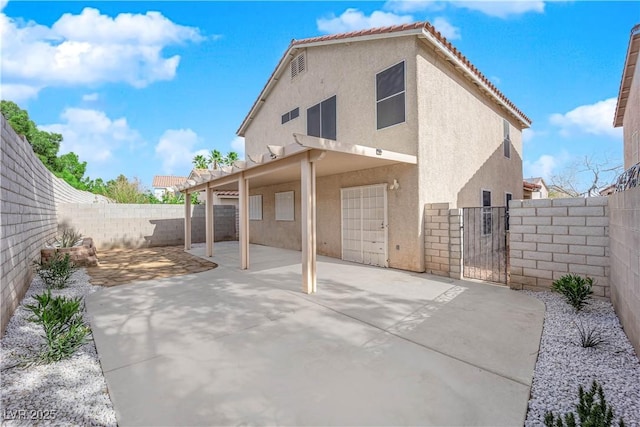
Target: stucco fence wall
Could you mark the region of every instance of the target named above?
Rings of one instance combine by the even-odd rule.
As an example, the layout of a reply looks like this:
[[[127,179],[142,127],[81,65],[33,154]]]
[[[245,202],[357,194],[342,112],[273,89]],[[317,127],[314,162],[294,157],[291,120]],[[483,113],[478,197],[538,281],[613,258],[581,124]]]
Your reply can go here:
[[[56,204],[70,201],[90,203],[107,201],[102,197],[75,189],[62,180],[54,176],[35,155],[29,143],[15,133],[4,117],[0,114],[1,130],[0,159],[0,287],[1,309],[0,333],[4,333],[7,322],[27,289],[33,275],[32,264],[33,260],[39,259],[40,250],[46,241],[55,237],[57,227]]]
[[[159,246],[179,245],[184,243],[184,205],[114,204],[61,204],[58,209],[58,220],[60,224],[70,226],[86,236],[92,237],[97,248],[102,249],[121,247],[133,248]],[[236,208],[232,206],[214,206],[214,241],[236,240]],[[205,241],[205,205],[193,205],[191,209],[192,214],[192,243],[200,243]]]
[[[640,187],[635,187],[609,197],[609,207],[610,269],[611,299],[626,333],[636,350],[636,354],[640,355]]]

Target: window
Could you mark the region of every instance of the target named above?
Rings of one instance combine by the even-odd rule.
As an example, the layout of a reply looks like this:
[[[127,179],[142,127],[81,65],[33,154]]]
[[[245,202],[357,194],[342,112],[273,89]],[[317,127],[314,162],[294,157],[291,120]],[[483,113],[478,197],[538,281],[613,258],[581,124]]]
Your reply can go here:
[[[249,197],[249,220],[263,220],[262,211],[262,195],[254,195]]]
[[[487,190],[482,190],[482,207],[483,205],[482,214],[482,235],[490,235],[492,231],[492,220],[491,197],[491,191]]]
[[[278,221],[294,221],[294,191],[275,193],[275,219]]]
[[[290,71],[292,79],[306,70],[306,61],[305,54],[306,53],[302,52],[291,61],[290,66]]]
[[[511,146],[510,135],[510,125],[508,121],[503,119],[503,149],[504,155],[506,158],[510,158],[510,150]]]
[[[309,108],[307,111],[307,134],[311,136],[319,137],[334,140],[336,140],[336,95]]]
[[[299,117],[299,109],[298,107],[282,115],[281,124],[284,124],[291,120],[295,119],[295,118]]]
[[[403,61],[381,72],[376,75],[376,100],[377,130],[382,129],[405,121],[405,63]]]

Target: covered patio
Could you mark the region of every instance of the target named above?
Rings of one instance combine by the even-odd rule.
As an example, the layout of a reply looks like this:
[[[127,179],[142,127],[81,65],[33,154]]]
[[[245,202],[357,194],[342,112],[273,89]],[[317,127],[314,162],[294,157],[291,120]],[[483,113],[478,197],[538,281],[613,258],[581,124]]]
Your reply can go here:
[[[240,161],[231,166],[201,176],[196,180],[189,180],[177,189],[185,193],[185,250],[191,249],[191,194],[204,191],[206,207],[206,246],[205,255],[211,258],[214,254],[214,231],[213,192],[223,190],[236,190],[239,194],[239,262],[241,270],[250,268],[249,239],[249,188],[296,181],[301,182],[301,221],[302,291],[308,294],[315,293],[317,289],[317,260],[316,205],[317,201],[316,178],[331,175],[397,164],[417,164],[417,156],[298,134],[293,134],[294,143],[281,146],[267,145],[268,152],[256,158],[249,157],[247,161]]]

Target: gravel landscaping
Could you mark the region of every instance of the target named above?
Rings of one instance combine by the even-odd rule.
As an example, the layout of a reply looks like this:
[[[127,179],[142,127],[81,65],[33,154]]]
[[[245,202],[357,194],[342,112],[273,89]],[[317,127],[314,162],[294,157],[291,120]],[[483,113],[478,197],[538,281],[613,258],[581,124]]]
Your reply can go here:
[[[546,311],[540,349],[535,369],[528,414],[524,425],[528,427],[544,425],[544,416],[547,411],[553,411],[557,415],[574,411],[578,398],[578,388],[580,384],[587,391],[595,379],[602,386],[606,400],[614,409],[614,426],[619,417],[623,418],[626,426],[640,426],[640,362],[622,328],[610,302],[602,300],[593,299],[577,314],[561,295],[549,292],[524,292],[545,302]],[[596,328],[605,341],[596,347],[584,348],[579,344],[580,338],[575,321]]]
[[[72,358],[46,365],[34,365],[26,367],[16,365],[36,353],[43,341],[41,327],[27,320],[31,313],[22,306],[34,303],[32,296],[43,293],[45,288],[41,280],[35,276],[20,306],[16,310],[7,327],[0,350],[2,424],[7,426],[20,425],[109,426],[117,426],[114,409],[110,400],[94,343],[92,339],[80,348]],[[86,296],[98,288],[89,283],[89,278],[84,269],[79,269],[72,276],[73,283],[66,288],[52,290],[52,295],[62,295],[68,297]],[[85,313],[85,322],[89,324]]]

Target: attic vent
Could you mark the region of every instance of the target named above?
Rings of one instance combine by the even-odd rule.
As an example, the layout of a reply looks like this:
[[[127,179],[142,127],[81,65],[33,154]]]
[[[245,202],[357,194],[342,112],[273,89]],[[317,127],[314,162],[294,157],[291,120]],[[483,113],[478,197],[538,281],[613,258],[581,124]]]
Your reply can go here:
[[[292,60],[290,65],[291,77],[292,79],[306,70],[306,61],[305,54],[306,53],[302,52]]]

